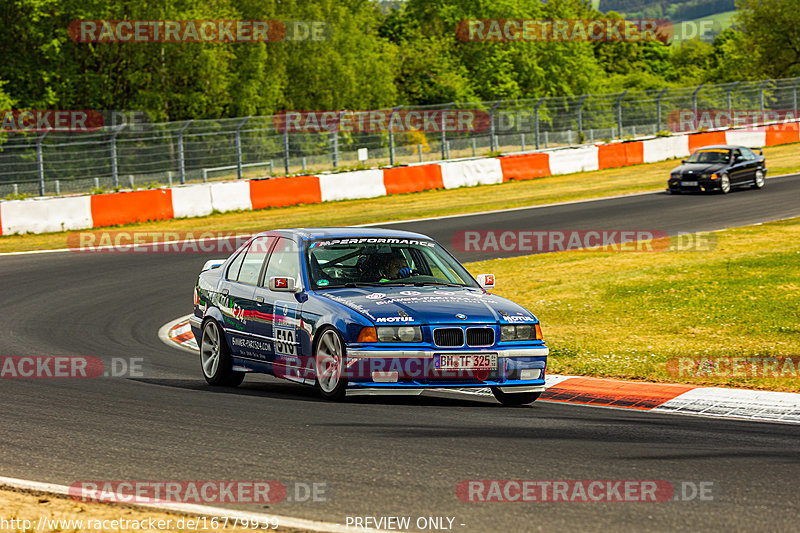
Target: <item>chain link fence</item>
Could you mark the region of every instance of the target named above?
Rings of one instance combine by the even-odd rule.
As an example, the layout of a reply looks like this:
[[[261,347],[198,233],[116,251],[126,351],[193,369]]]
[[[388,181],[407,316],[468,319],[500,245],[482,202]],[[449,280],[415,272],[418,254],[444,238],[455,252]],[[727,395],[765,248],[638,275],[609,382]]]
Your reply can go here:
[[[134,122],[89,132],[6,133],[0,137],[0,198],[93,192],[242,178],[259,178],[434,161],[571,146],[617,139],[626,139],[702,129],[697,123],[683,123],[681,112],[697,116],[701,110],[733,111],[749,110],[768,120],[770,110],[798,116],[798,78],[666,89],[648,93],[637,92],[471,103],[455,103],[368,111],[288,112],[277,115],[213,120],[193,120],[163,123]]]

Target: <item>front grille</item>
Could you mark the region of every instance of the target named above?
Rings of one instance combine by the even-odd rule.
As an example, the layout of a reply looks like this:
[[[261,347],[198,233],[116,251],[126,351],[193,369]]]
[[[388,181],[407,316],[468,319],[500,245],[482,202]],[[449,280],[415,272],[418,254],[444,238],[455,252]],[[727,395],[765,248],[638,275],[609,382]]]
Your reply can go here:
[[[434,330],[433,334],[434,338],[434,342],[437,346],[444,347],[456,347],[463,346],[464,342],[463,330],[460,328],[439,328]]]
[[[495,333],[493,328],[468,328],[466,337],[468,346],[474,347],[491,346],[494,344]]]

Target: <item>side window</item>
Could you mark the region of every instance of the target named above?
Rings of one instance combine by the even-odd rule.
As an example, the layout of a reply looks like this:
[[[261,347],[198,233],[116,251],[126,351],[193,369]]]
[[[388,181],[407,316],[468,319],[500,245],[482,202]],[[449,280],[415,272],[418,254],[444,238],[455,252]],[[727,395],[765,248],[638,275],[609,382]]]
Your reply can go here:
[[[294,278],[296,283],[300,285],[300,265],[298,247],[293,240],[281,237],[278,242],[270,258],[265,276],[263,285],[268,287],[269,279],[273,277],[290,277]]]
[[[734,159],[734,160],[739,159],[740,159],[742,155],[740,149],[735,149],[733,153]]]
[[[742,150],[745,160],[753,160],[757,157],[753,151],[748,148],[743,148]]]
[[[240,271],[236,280],[242,283],[256,285],[264,262],[274,241],[275,237],[267,236],[257,238],[252,241],[246,252],[242,254],[243,259]]]
[[[227,280],[236,281],[238,277],[241,267],[245,253],[245,251],[241,251],[235,258],[231,263],[228,269],[226,277]]]

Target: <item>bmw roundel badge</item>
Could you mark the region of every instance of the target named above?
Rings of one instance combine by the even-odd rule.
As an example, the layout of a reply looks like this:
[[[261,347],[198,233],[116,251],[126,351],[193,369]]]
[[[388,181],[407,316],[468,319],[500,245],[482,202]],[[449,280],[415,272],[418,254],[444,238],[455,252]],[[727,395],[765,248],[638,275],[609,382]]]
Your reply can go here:
[[[465,320],[467,319],[467,316],[463,314],[459,313],[460,314],[456,314],[456,316],[458,319]]]

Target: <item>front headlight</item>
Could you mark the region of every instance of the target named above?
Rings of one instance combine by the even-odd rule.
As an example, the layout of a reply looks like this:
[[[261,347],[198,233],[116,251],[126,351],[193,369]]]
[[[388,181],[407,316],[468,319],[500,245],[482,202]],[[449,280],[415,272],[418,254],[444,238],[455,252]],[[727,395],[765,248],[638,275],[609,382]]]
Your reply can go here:
[[[377,332],[377,337],[379,342],[422,342],[422,334],[421,327],[417,326],[382,326],[376,328]]]
[[[540,327],[538,323],[534,324],[508,325],[501,325],[501,341],[537,340],[541,340],[542,336]]]

